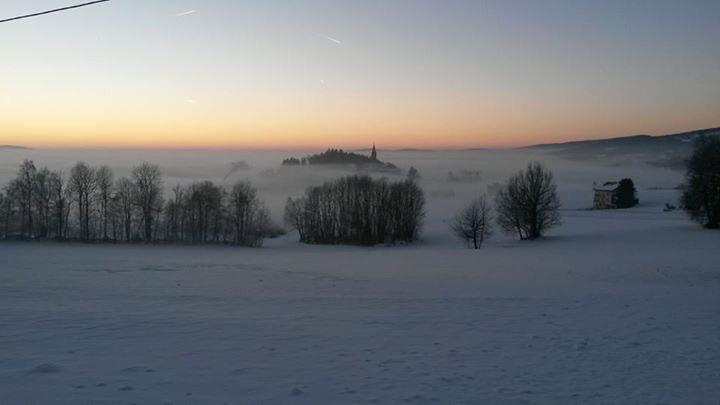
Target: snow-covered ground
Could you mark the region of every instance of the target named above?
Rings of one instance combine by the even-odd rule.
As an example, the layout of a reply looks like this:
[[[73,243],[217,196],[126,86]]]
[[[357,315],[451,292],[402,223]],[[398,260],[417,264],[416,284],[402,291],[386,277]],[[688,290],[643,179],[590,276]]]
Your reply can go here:
[[[451,238],[445,222],[476,188],[484,191],[486,184],[460,187],[443,183],[443,159],[457,166],[478,164],[485,174],[492,171],[491,155],[428,157],[418,154],[407,162],[419,166],[426,189],[454,188],[455,197],[430,197],[426,232],[421,242],[409,246],[379,247],[308,246],[297,243],[294,234],[268,241],[260,250],[214,246],[123,246],[39,243],[0,243],[0,403],[14,404],[317,403],[654,403],[718,404],[720,386],[720,232],[702,230],[679,212],[662,212],[663,203],[676,201],[675,191],[646,189],[676,185],[681,174],[643,167],[583,167],[576,162],[546,161],[556,172],[564,205],[563,224],[543,240],[522,243],[500,234],[479,251],[468,250]],[[629,210],[589,212],[591,180],[613,180],[629,172],[637,181],[642,205]],[[271,178],[258,186],[267,199],[283,201],[279,180]],[[488,185],[524,165],[520,156],[487,180]],[[207,177],[223,178],[219,168]],[[0,170],[13,175],[4,161]]]

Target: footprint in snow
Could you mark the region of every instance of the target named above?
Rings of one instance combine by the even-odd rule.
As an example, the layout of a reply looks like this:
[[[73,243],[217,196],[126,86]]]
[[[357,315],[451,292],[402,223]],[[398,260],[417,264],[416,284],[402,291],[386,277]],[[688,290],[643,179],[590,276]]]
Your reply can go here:
[[[576,346],[576,350],[581,351],[587,350],[589,347],[589,339],[585,339],[577,344]]]
[[[43,363],[29,370],[29,374],[51,374],[58,373],[62,370],[61,366],[51,363]]]
[[[121,370],[123,372],[130,373],[139,372],[143,370],[145,368],[141,366],[130,366],[132,367],[128,367]]]

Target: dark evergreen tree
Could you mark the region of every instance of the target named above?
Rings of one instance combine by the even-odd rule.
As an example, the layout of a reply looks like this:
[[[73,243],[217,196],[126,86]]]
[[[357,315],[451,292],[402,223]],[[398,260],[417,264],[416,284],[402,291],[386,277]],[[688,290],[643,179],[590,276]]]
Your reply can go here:
[[[686,163],[686,189],[682,197],[682,205],[692,219],[700,223],[707,228],[715,229],[720,228],[720,137],[700,137],[695,141],[693,153]]]
[[[638,200],[636,196],[636,190],[632,179],[626,178],[618,182],[618,187],[616,193],[616,204],[617,208],[629,208],[634,206],[638,204]]]

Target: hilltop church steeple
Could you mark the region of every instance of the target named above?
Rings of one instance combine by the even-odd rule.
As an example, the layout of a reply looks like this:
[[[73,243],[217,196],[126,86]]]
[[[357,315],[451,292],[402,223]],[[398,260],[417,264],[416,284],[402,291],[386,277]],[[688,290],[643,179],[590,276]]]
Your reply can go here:
[[[370,158],[374,161],[377,161],[377,153],[375,143],[373,143],[372,151],[371,154]]]

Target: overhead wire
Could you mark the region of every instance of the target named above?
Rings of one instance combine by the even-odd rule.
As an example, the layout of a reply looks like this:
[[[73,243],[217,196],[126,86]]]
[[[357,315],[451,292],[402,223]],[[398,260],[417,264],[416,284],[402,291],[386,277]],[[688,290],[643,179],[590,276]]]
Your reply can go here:
[[[84,7],[96,4],[111,1],[109,0],[97,0],[93,1],[55,9],[29,14],[3,19],[0,20],[0,23],[4,23],[28,18],[40,16],[52,13],[60,12],[68,10],[77,8]]]

